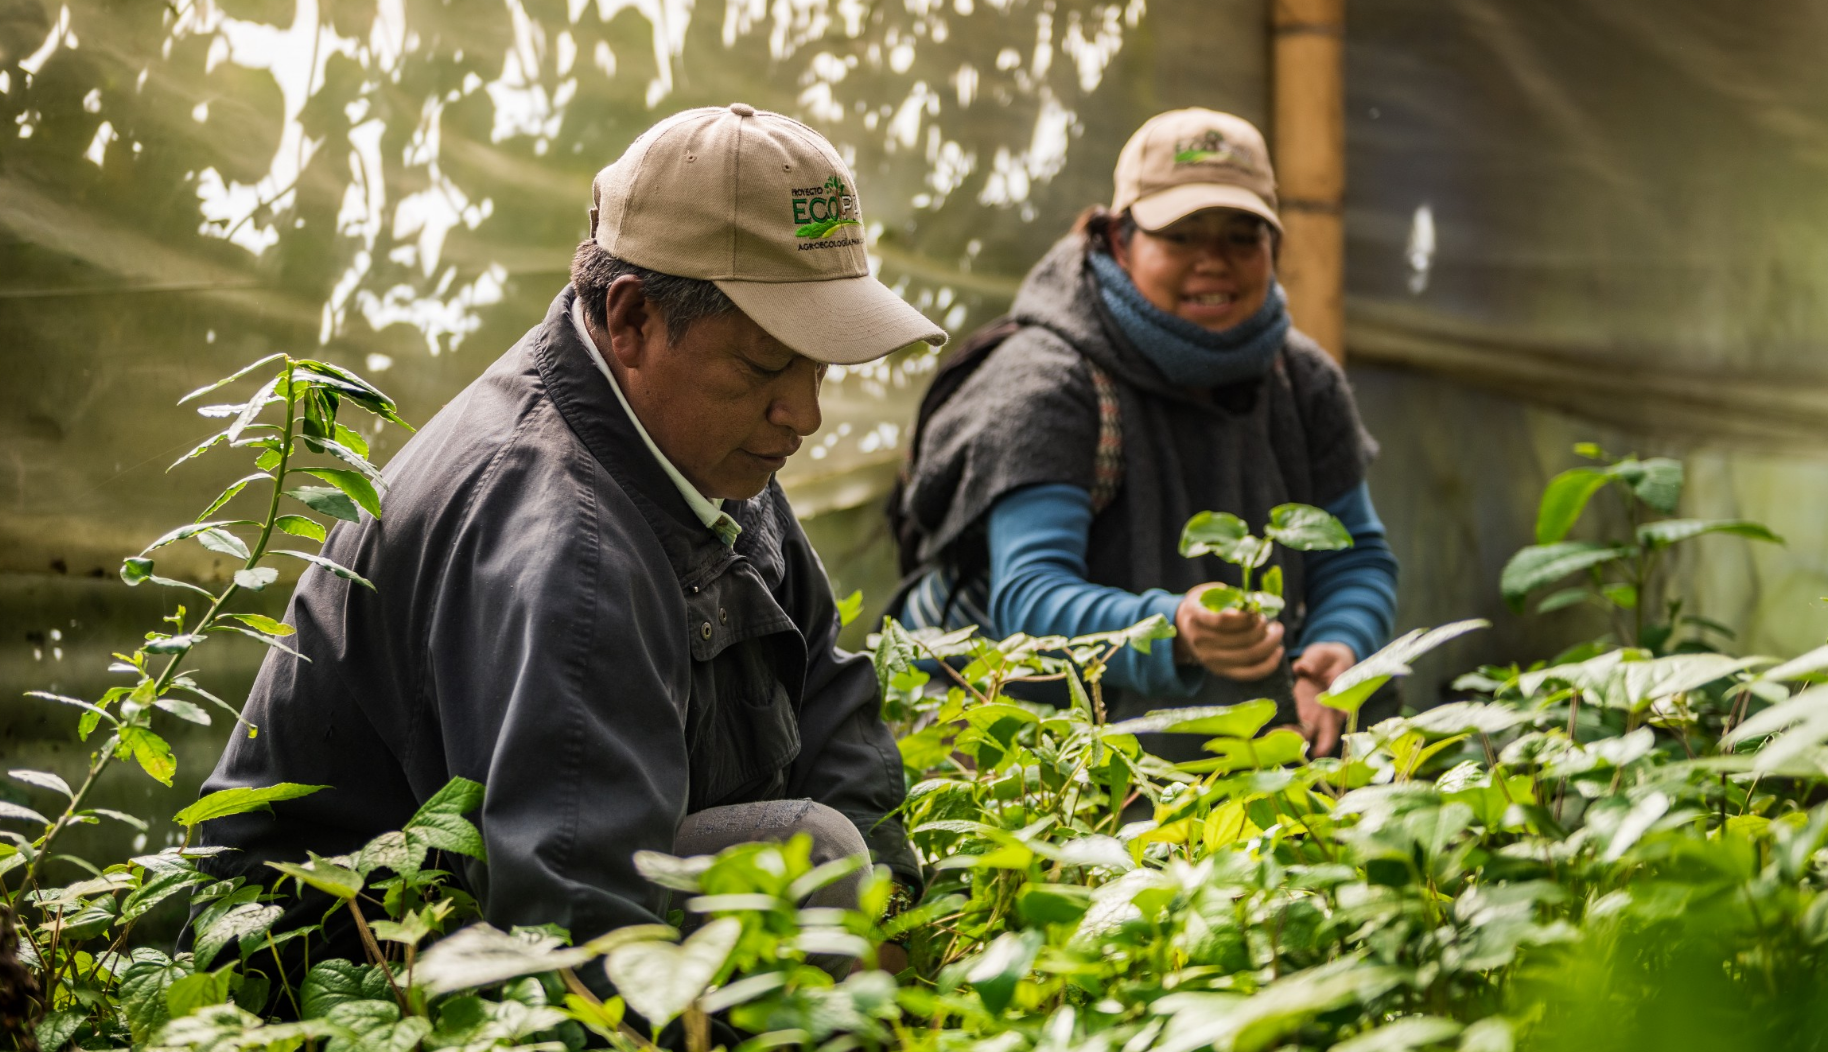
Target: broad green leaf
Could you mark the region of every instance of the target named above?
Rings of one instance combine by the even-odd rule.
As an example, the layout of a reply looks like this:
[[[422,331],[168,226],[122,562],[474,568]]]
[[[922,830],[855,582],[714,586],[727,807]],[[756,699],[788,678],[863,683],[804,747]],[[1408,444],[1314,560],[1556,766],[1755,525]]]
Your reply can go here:
[[[432,1021],[422,1016],[411,1016],[401,1019],[398,1005],[391,1000],[366,999],[341,1003],[330,1008],[323,1019],[325,1023],[342,1028],[347,1033],[335,1036],[325,1045],[324,1052],[411,1052],[420,1047],[433,1030]]]
[[[367,879],[376,869],[385,868],[403,876],[410,876],[419,872],[429,848],[428,844],[401,831],[390,831],[372,838],[354,857],[353,868]]]
[[[201,442],[167,467],[167,472],[177,467],[186,461],[200,456],[215,446],[223,442],[227,437],[227,432],[224,430],[213,435]]]
[[[185,653],[207,639],[204,635],[195,633],[172,635],[161,635],[153,632],[141,648],[145,653],[155,655]]]
[[[292,626],[264,615],[248,613],[237,613],[227,615],[259,631],[270,635],[283,637],[293,635],[295,631]]]
[[[262,479],[271,480],[272,476],[262,471],[247,476],[232,483],[197,517],[197,521],[202,521],[219,509],[251,483]]]
[[[67,798],[73,799],[74,793],[66,781],[55,773],[26,769],[14,769],[7,772],[8,776],[18,781],[57,792]]]
[[[354,898],[363,889],[365,882],[359,874],[344,866],[311,853],[310,861],[303,863],[267,862],[268,866],[287,876],[336,898],[346,900]]]
[[[119,988],[120,1004],[136,1044],[144,1043],[171,1018],[165,995],[171,985],[192,972],[188,962],[144,962],[133,963],[122,973]]]
[[[253,591],[259,591],[278,579],[278,571],[270,567],[259,566],[249,569],[241,569],[234,572],[233,579],[237,586]]]
[[[1353,713],[1380,687],[1392,677],[1410,674],[1409,662],[1458,636],[1490,626],[1484,619],[1470,619],[1427,630],[1413,630],[1339,675],[1327,691],[1317,698],[1321,704]]]
[[[329,454],[349,465],[367,482],[383,489],[387,488],[382,472],[364,457],[333,440],[307,437],[302,440],[313,451]],[[318,474],[319,469],[307,469],[310,474]],[[349,474],[339,470],[339,474]]]
[[[1628,459],[1613,466],[1609,471],[1628,483],[1637,497],[1652,508],[1665,514],[1673,514],[1678,506],[1684,483],[1684,468],[1680,461],[1667,458],[1652,458],[1641,461]]]
[[[1253,736],[1275,716],[1276,704],[1272,700],[1260,699],[1235,705],[1194,707],[1156,710],[1139,717],[1108,725],[1105,729],[1106,734],[1178,733],[1247,738]]]
[[[356,503],[339,489],[331,487],[306,486],[285,491],[286,495],[298,500],[317,512],[345,521],[354,522],[360,521]]]
[[[172,819],[173,823],[189,828],[210,820],[255,811],[271,811],[271,802],[295,799],[310,795],[328,787],[287,782],[259,788],[232,788],[208,794],[175,814]]]
[[[345,959],[331,959],[312,966],[305,979],[300,992],[302,1014],[308,1019],[322,1018],[338,1005],[364,999],[364,977],[370,969]]]
[[[837,602],[836,607],[841,626],[847,626],[859,616],[862,608],[863,596],[861,590],[855,590],[845,598]]]
[[[920,657],[918,647],[899,622],[889,617],[884,617],[873,659],[880,697],[890,697],[891,684],[897,677],[916,670],[914,664]]]
[[[43,691],[27,691],[26,696],[55,702],[83,709],[86,713],[85,719],[107,720],[112,724],[119,722],[113,716],[94,704],[80,699]]]
[[[275,521],[276,528],[286,533],[321,542],[325,540],[327,532],[321,524],[310,518],[294,514],[286,514],[278,517]]]
[[[646,880],[659,886],[673,890],[695,893],[701,892],[700,878],[710,867],[714,859],[710,856],[682,858],[655,851],[642,850],[634,852],[633,861],[638,871]]]
[[[120,579],[129,586],[136,586],[150,578],[154,567],[154,561],[143,557],[131,557],[124,560],[120,570]]]
[[[964,979],[973,989],[993,1017],[1000,1017],[1012,1001],[1019,982],[1026,977],[1046,939],[1044,933],[1032,929],[1024,932],[1005,932],[994,940],[965,968]]]
[[[344,469],[310,468],[301,472],[316,477],[330,484],[345,494],[364,510],[377,519],[381,517],[381,506],[379,497],[371,481],[359,472]]]
[[[590,947],[565,947],[559,938],[526,932],[511,935],[486,924],[475,924],[433,944],[420,958],[414,972],[414,984],[423,987],[431,996],[495,985],[522,976],[578,967],[599,955]]]
[[[1624,558],[1634,550],[1628,546],[1566,541],[1553,544],[1527,547],[1518,552],[1509,560],[1502,573],[1500,583],[1502,595],[1514,610],[1521,611],[1523,602],[1529,592],[1560,580],[1570,574]]]
[[[270,554],[291,556],[316,565],[339,577],[349,580],[364,587],[374,590],[374,585],[365,578],[325,557],[305,552],[283,549],[275,549]]]
[[[310,360],[302,360],[297,363],[299,368],[341,383],[335,385],[340,392],[369,412],[410,431],[413,427],[397,415],[397,407],[391,399],[377,388],[351,371],[329,363]]]
[[[1547,596],[1537,604],[1536,613],[1543,614],[1574,606],[1594,599],[1595,595],[1591,589],[1581,586],[1576,586],[1557,591]]]
[[[370,448],[366,438],[356,431],[338,422],[334,427],[333,437],[335,441],[360,456],[366,458],[370,453]]]
[[[234,382],[268,364],[285,358],[284,353],[275,353],[262,358],[213,383],[192,391],[178,400],[177,404],[182,405],[196,398]]]
[[[1213,755],[1212,759],[1192,761],[1175,765],[1178,769],[1192,773],[1228,773],[1238,770],[1264,770],[1298,762],[1306,756],[1306,739],[1298,731],[1282,728],[1271,731],[1259,738],[1217,737],[1203,743],[1202,748]]]
[[[1545,489],[1539,506],[1535,532],[1537,545],[1550,545],[1562,541],[1578,520],[1591,498],[1612,479],[1608,471],[1578,466],[1554,476]]]
[[[1281,565],[1274,565],[1264,572],[1260,581],[1260,587],[1262,592],[1270,594],[1280,599],[1284,593],[1284,574]]]
[[[1415,1049],[1441,1044],[1459,1035],[1463,1025],[1454,1020],[1435,1016],[1412,1016],[1388,1023],[1332,1046],[1332,1052],[1410,1052]]]
[[[208,632],[232,632],[244,635],[272,648],[283,652],[308,663],[312,660],[282,641],[281,638],[265,634],[239,624],[224,622],[218,622],[210,626]]]
[[[1246,568],[1255,568],[1267,560],[1271,550],[1271,542],[1251,535],[1244,521],[1232,513],[1204,511],[1193,516],[1184,527],[1179,546],[1181,555],[1191,558],[1211,553],[1226,562]]]
[[[1639,545],[1655,549],[1664,548],[1692,538],[1708,534],[1726,534],[1769,543],[1784,544],[1784,540],[1760,523],[1744,520],[1669,519],[1646,524],[1638,528],[1637,535]]]
[[[149,868],[140,886],[128,895],[122,902],[120,920],[125,923],[135,920],[169,897],[190,887],[210,882],[213,878],[198,871],[187,862],[157,869]]]
[[[191,723],[206,726],[211,725],[211,719],[203,709],[192,703],[181,699],[169,697],[162,697],[153,702],[154,707]]]
[[[277,376],[264,384],[249,401],[245,403],[240,413],[227,429],[225,433],[226,440],[233,445],[247,429],[255,421],[268,405],[285,402],[284,396],[275,394],[281,378]]]
[[[485,797],[482,784],[463,778],[454,778],[429,799],[409,821],[403,831],[435,849],[448,851],[487,861],[487,851],[480,832],[463,816],[480,808]]]
[[[1270,522],[1265,528],[1265,537],[1291,549],[1305,551],[1346,549],[1354,546],[1351,534],[1341,522],[1323,509],[1303,504],[1289,503],[1272,508]]]
[[[33,1036],[41,1052],[60,1052],[71,1040],[89,1018],[90,1009],[85,1006],[53,1012],[38,1022],[33,1031]]]
[[[84,812],[112,819],[131,826],[141,832],[148,832],[149,826],[146,821],[130,814],[116,810],[105,808],[91,808]]]
[[[146,773],[157,781],[169,787],[176,770],[176,761],[169,745],[164,739],[146,728],[128,725],[121,728],[117,755],[131,755]]]
[[[680,945],[656,941],[625,944],[609,952],[604,968],[625,1003],[647,1020],[656,1032],[685,1011],[717,977],[743,933],[743,921],[727,917],[711,921]]]
[[[48,826],[52,821],[30,808],[8,801],[0,800],[0,820],[22,820]]]
[[[1828,645],[1824,645],[1767,670],[1758,678],[1776,681],[1787,681],[1799,679],[1828,669]]]
[[[1250,601],[1250,593],[1231,585],[1219,583],[1200,591],[1198,597],[1201,605],[1215,612],[1244,609]]]
[[[261,524],[248,520],[217,520],[214,521],[194,523],[179,527],[163,535],[143,550],[142,556],[163,546],[196,536],[210,530],[239,525],[257,526]],[[151,563],[147,561],[146,568],[150,572]]]
[[[263,934],[284,914],[282,907],[269,904],[243,903],[235,906],[219,917],[197,936],[194,951],[194,963],[197,968],[208,968],[222,949],[249,937]]]

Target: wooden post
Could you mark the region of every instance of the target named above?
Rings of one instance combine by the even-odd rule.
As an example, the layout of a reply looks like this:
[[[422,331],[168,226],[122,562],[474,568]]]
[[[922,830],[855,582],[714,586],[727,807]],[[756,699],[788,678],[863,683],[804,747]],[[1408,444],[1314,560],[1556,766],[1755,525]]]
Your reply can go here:
[[[1279,186],[1279,208],[1285,229],[1278,274],[1287,292],[1294,324],[1339,360],[1344,360],[1343,262],[1344,246],[1342,213],[1345,179],[1343,52],[1345,0],[1271,0],[1273,52],[1273,154]]]

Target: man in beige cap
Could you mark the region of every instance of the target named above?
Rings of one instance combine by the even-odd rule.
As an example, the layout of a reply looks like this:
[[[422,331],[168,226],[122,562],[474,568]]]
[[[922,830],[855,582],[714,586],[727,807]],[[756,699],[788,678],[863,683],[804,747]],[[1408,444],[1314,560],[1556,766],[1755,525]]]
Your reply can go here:
[[[469,864],[459,877],[493,925],[559,924],[581,941],[621,925],[658,920],[664,899],[633,868],[637,850],[706,854],[734,842],[812,834],[816,862],[869,852],[910,889],[921,877],[894,811],[904,796],[899,752],[882,721],[870,662],[837,649],[838,614],[823,570],[773,475],[820,424],[819,387],[828,364],[865,362],[918,342],[943,343],[943,332],[869,275],[861,204],[852,175],[826,139],[791,119],[738,104],[677,114],[652,128],[594,180],[589,238],[544,320],[429,422],[387,466],[386,522],[365,518],[332,531],[324,553],[374,582],[374,592],[313,569],[302,578],[287,617],[305,661],[275,651],[263,666],[246,710],[261,735],[234,738],[203,791],[290,781],[333,787],[316,795],[205,826],[221,874],[265,880],[264,862],[349,852],[405,821],[454,775],[486,784],[480,822],[490,861]],[[331,925],[326,952],[360,956],[353,933]],[[857,880],[815,895],[814,904],[840,904]],[[323,904],[303,902],[293,914],[315,922]]]

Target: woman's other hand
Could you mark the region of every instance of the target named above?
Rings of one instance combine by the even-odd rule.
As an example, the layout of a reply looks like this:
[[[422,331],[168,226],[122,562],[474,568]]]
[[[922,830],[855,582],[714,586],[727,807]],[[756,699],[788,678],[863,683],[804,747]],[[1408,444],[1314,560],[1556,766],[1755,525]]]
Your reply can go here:
[[[1343,711],[1319,704],[1318,695],[1328,689],[1339,675],[1356,663],[1357,657],[1349,646],[1335,642],[1320,642],[1309,645],[1291,667],[1295,677],[1294,689],[1300,730],[1310,743],[1312,756],[1330,755],[1337,746],[1346,715]]]
[[[1199,602],[1198,595],[1215,585],[1196,586],[1186,594],[1176,611],[1174,649],[1176,662],[1184,665],[1199,664],[1213,674],[1240,681],[1259,680],[1273,673],[1283,659],[1283,625],[1278,621],[1266,619],[1256,613],[1233,609],[1218,611],[1209,610]]]

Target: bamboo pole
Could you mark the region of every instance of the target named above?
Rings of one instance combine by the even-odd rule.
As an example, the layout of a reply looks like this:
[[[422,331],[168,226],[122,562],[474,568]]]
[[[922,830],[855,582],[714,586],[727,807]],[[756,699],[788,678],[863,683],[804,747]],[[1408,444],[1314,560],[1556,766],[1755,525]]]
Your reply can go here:
[[[1343,262],[1344,248],[1342,209],[1345,181],[1343,51],[1345,0],[1271,0],[1273,55],[1273,151],[1285,234],[1277,270],[1288,295],[1293,322],[1337,359],[1344,360]]]

